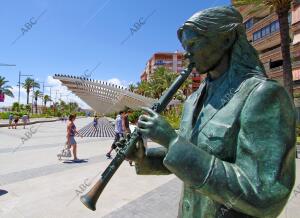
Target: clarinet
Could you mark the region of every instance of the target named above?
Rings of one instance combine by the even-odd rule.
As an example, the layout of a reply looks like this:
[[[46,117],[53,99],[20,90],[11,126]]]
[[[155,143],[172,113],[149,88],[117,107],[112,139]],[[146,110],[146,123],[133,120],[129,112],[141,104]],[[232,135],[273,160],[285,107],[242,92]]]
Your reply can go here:
[[[80,198],[81,202],[88,208],[94,211],[96,210],[96,203],[98,199],[105,187],[127,156],[131,154],[135,150],[136,144],[141,138],[140,132],[139,134],[136,128],[122,147],[117,153],[117,154],[102,174],[98,181],[96,183],[90,190],[89,192],[84,195]],[[152,105],[151,109],[160,114],[167,106],[172,99],[174,95],[180,87],[188,77],[194,68],[194,64],[189,64],[187,68],[183,70],[168,89],[160,98],[157,102]],[[185,57],[191,56],[188,53]]]

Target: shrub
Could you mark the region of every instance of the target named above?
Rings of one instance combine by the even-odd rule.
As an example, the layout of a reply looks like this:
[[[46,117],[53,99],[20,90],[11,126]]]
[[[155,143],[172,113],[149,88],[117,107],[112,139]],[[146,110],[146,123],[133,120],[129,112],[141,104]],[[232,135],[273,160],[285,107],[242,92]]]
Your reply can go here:
[[[181,104],[177,106],[167,110],[164,112],[163,112],[162,116],[165,118],[174,129],[179,129],[183,106],[182,104]]]
[[[128,118],[129,122],[134,123],[136,123],[139,117],[139,116],[143,114],[143,111],[141,110],[137,110],[132,112],[128,115]]]

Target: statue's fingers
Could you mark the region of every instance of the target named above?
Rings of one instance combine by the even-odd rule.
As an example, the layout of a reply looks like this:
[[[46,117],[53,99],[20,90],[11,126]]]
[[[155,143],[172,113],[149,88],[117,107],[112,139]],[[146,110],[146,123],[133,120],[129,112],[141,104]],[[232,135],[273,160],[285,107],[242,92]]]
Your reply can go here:
[[[139,117],[139,121],[146,121],[150,120],[150,117],[146,115],[142,115]]]
[[[152,122],[148,122],[142,121],[141,120],[139,121],[138,122],[137,126],[142,129],[144,129],[149,128],[152,124]]]
[[[157,113],[151,109],[146,107],[141,107],[142,110],[146,112],[152,117],[157,115]]]
[[[137,128],[137,131],[143,135],[147,136],[149,133],[149,129],[147,129]]]

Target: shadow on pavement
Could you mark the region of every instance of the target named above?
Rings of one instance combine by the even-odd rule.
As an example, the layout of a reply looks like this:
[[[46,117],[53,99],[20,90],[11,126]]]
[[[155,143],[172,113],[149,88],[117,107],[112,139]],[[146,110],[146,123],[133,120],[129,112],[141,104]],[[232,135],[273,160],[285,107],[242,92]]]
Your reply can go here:
[[[9,192],[5,190],[1,190],[0,188],[0,196],[4,195],[8,193]]]
[[[82,163],[87,163],[88,161],[88,159],[80,159],[75,161],[73,160],[66,160],[61,163],[71,164]]]

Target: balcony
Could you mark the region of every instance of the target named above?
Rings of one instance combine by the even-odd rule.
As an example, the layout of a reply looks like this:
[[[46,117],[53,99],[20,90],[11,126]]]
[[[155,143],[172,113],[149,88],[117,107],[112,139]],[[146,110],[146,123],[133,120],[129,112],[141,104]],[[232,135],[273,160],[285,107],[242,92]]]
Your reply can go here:
[[[271,60],[276,59],[282,58],[281,57],[281,47],[279,47],[274,49],[273,49],[269,51],[259,54],[260,60],[264,63],[268,62],[271,58]]]
[[[271,77],[273,78],[282,76],[282,74],[283,66],[278,66],[280,67],[277,67],[269,69],[269,71],[267,71],[267,74]],[[300,66],[300,61],[296,61],[292,63],[292,69],[299,68]]]
[[[292,24],[291,28],[293,32],[296,32],[300,30],[300,21],[297,22]]]
[[[253,33],[257,31],[267,25],[278,19],[276,14],[274,13],[271,14],[265,17],[254,23],[254,25],[246,31],[247,35],[251,35],[251,39],[253,34]]]
[[[253,47],[255,47],[256,50],[261,51],[266,49],[277,45],[281,43],[281,39],[280,37],[279,30],[276,31],[269,35],[259,39],[252,43]]]

